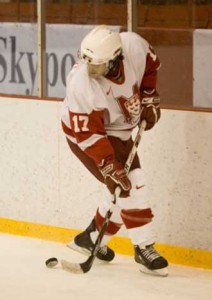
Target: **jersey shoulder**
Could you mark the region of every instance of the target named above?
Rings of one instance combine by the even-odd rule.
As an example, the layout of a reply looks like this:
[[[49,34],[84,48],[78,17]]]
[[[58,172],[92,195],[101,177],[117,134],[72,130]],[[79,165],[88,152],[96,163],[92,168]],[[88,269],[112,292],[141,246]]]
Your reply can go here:
[[[149,44],[147,40],[146,40],[142,37],[136,33],[132,32],[122,32],[120,34],[122,42],[123,48],[125,51],[126,52],[132,55],[134,54],[138,54],[141,55],[142,53],[146,56],[148,52],[149,48]]]
[[[101,91],[96,81],[91,79],[88,75],[86,65],[82,63],[74,66],[70,72],[67,77],[66,84],[66,100],[68,104],[70,111],[77,113],[83,113],[87,114],[91,113],[91,111],[96,109],[96,102],[98,97],[97,96]]]
[[[119,35],[121,35],[123,51],[124,61],[130,65],[134,71],[137,77],[139,84],[142,80],[146,68],[147,58],[149,50],[149,45],[147,41],[137,34],[132,32],[124,32]]]

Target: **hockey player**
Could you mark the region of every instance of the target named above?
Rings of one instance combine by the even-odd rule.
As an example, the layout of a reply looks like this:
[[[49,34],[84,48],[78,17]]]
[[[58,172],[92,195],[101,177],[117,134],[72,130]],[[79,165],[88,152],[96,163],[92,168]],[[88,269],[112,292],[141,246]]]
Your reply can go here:
[[[62,126],[70,149],[91,173],[108,188],[108,199],[100,204],[93,219],[88,227],[73,240],[69,245],[73,249],[90,253],[93,247],[106,213],[110,206],[111,196],[118,185],[122,190],[111,218],[100,248],[97,254],[98,259],[109,262],[113,260],[115,252],[106,245],[108,241],[124,225],[133,244],[135,253],[134,257],[143,272],[166,276],[168,263],[154,248],[155,238],[153,227],[153,214],[150,206],[144,172],[141,168],[137,153],[127,176],[124,166],[133,143],[131,136],[133,130],[144,118],[147,123],[146,130],[150,130],[156,124],[160,117],[159,96],[156,90],[157,72],[161,63],[149,43],[137,34],[130,32],[118,33],[103,25],[94,28],[82,41],[80,51],[80,61],[72,69],[67,77],[67,88],[62,110]]]

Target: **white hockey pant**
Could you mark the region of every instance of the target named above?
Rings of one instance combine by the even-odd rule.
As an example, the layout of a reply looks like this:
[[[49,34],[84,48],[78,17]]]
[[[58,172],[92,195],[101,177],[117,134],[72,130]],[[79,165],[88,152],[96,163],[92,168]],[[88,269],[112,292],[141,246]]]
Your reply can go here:
[[[128,235],[134,245],[140,245],[142,246],[149,245],[155,242],[155,236],[153,228],[153,221],[152,223],[153,216],[150,205],[148,194],[148,189],[146,185],[145,174],[142,169],[135,169],[129,173],[129,179],[131,180],[132,188],[129,197],[125,198],[118,198],[116,206],[114,206],[113,213],[110,220],[107,230],[106,235],[109,237],[104,239],[104,243],[106,243],[111,235],[115,235],[122,226],[124,224],[127,230]],[[106,213],[110,207],[111,203],[111,199],[106,198],[100,205],[97,211],[96,216],[96,222],[100,228]]]

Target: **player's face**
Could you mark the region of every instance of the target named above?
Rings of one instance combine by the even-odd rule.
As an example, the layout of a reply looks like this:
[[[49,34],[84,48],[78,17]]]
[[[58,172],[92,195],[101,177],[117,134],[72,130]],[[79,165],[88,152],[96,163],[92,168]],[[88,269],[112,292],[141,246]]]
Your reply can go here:
[[[88,63],[87,66],[89,76],[93,77],[91,78],[97,79],[101,76],[105,74],[106,70],[106,63],[100,64],[97,65]]]

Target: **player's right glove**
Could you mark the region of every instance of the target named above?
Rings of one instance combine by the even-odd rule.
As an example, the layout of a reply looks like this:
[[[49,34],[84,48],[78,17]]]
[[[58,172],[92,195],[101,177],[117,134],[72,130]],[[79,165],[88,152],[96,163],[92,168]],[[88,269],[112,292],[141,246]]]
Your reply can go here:
[[[131,188],[131,183],[125,171],[122,166],[119,162],[108,157],[108,158],[105,159],[98,165],[99,169],[105,180],[105,183],[112,195],[115,191],[118,185],[121,189],[120,197],[124,198],[129,196]]]
[[[143,93],[141,95],[141,109],[140,120],[146,120],[147,124],[145,130],[149,130],[150,129],[157,123],[160,118],[161,114],[160,109],[160,98],[157,92],[158,91],[153,90],[151,91],[143,91]]]

